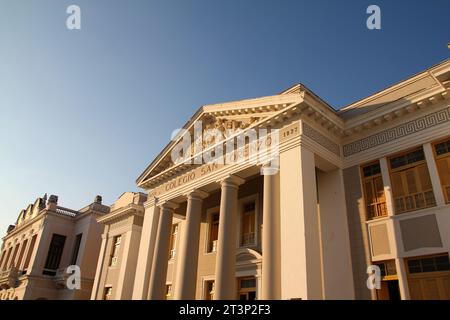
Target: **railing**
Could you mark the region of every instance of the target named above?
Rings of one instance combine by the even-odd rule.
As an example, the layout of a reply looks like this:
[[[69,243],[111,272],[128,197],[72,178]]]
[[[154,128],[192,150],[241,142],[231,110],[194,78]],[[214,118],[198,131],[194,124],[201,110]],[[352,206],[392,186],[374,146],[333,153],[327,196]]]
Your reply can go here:
[[[397,214],[424,208],[431,207],[436,205],[436,203],[433,191],[432,190],[411,194],[404,196],[394,198],[395,206],[395,213]]]
[[[246,233],[242,235],[241,244],[242,246],[251,245],[255,243],[255,233]]]
[[[71,217],[75,217],[77,216],[79,212],[77,211],[62,207],[59,207],[59,205],[56,209],[56,213],[67,216]]]
[[[381,203],[376,203],[368,205],[367,208],[369,219],[374,219],[382,217],[387,216],[387,210],[386,203],[384,202],[379,202]]]

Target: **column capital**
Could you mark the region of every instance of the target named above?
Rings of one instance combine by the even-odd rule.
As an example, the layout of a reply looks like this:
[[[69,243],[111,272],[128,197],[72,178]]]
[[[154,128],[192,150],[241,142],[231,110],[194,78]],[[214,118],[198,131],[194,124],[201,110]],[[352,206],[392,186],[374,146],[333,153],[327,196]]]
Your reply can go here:
[[[221,184],[221,187],[227,186],[232,187],[237,187],[245,183],[245,180],[237,176],[233,175],[229,175],[225,177],[217,181],[217,182]]]
[[[147,201],[145,201],[143,205],[144,205],[144,208],[149,208],[158,204],[158,198],[154,196],[150,197],[150,195],[147,199]]]
[[[161,209],[169,210],[173,210],[179,207],[179,204],[175,203],[171,201],[164,201],[159,204],[159,205]]]
[[[279,160],[271,160],[260,164],[260,171],[261,175],[265,176],[268,175],[274,175],[278,174],[280,170],[279,161]]]
[[[209,193],[197,189],[193,189],[185,194],[188,200],[202,200],[208,197],[209,195]]]

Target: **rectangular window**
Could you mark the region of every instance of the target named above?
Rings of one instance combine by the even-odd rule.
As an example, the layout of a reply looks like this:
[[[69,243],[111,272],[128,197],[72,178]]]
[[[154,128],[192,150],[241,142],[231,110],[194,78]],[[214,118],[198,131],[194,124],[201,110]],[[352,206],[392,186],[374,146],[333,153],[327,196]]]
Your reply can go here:
[[[46,261],[43,272],[44,275],[50,275],[54,276],[56,273],[56,271],[59,267],[66,239],[66,236],[61,235],[57,234],[53,234],[51,242],[49,248]]]
[[[71,260],[71,265],[76,265],[79,251],[80,246],[82,237],[82,233],[76,235],[75,244],[74,242],[74,247]]]
[[[117,236],[116,235],[113,239],[113,246],[110,261],[110,266],[112,267],[116,266],[118,262],[119,252],[121,240],[121,235]]]
[[[173,259],[175,258],[176,250],[176,243],[178,231],[178,224],[174,224],[172,227],[169,250],[169,260]]]
[[[423,149],[421,146],[419,149],[412,151],[400,156],[389,158],[391,179],[395,210],[396,214],[434,206],[436,205],[430,177],[424,155]]]
[[[428,257],[416,258],[408,259],[407,262],[409,273],[424,273],[428,272],[449,271],[450,269],[450,263],[448,254],[441,255]]]
[[[239,300],[256,300],[256,278],[254,277],[247,277],[243,278],[239,278],[238,281],[238,296]]]
[[[219,213],[213,213],[211,216],[211,220],[209,226],[209,231],[208,252],[216,252],[217,248],[217,244],[219,227]]]
[[[389,261],[377,262],[373,264],[376,265],[381,268],[380,269],[381,277],[385,278],[390,277],[396,276],[397,274],[395,262],[395,260],[387,260]]]
[[[0,261],[0,269],[3,264],[3,262],[5,258],[6,254],[6,250],[3,250],[2,255]]]
[[[386,200],[384,190],[384,186],[381,173],[380,165],[378,161],[377,163],[365,166],[362,168],[363,178],[363,182],[365,201],[368,218],[369,220],[372,219],[387,216]]]
[[[255,245],[255,239],[256,241],[255,232],[255,224],[256,212],[255,200],[243,204],[242,208],[241,217],[241,226],[240,245],[243,246]]]
[[[450,139],[440,143],[435,144],[434,146],[436,161],[437,168],[446,203],[450,203]]]
[[[108,286],[110,287],[105,287],[104,301],[105,300],[111,300],[112,298],[112,287]]]
[[[21,248],[19,256],[17,262],[16,267],[19,268],[20,268],[21,264],[24,254],[28,241],[28,239],[25,239],[23,243]]]
[[[3,267],[3,270],[6,270],[7,268],[7,264],[9,260],[13,248],[11,247],[10,247],[7,254]]]
[[[16,258],[19,247],[19,244],[16,244],[16,245],[13,252],[14,252],[11,260],[9,266],[9,268],[11,268],[15,266],[15,258]]]
[[[204,287],[205,295],[204,300],[213,300],[214,296],[214,288],[215,290],[214,280],[208,280],[204,282],[205,289]]]
[[[37,236],[38,235],[34,235],[31,240],[30,246],[26,255],[26,257],[24,265],[24,273],[27,270],[29,265],[34,248],[36,242]]]

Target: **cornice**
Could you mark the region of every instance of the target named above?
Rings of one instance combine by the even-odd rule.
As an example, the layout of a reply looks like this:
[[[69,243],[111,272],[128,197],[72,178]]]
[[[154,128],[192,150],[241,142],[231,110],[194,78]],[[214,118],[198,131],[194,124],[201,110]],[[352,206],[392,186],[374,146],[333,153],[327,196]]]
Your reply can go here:
[[[143,216],[144,214],[144,207],[141,205],[139,205],[132,203],[124,207],[122,207],[98,218],[97,217],[97,222],[104,224],[108,224],[113,222],[133,215],[138,216]]]
[[[343,156],[348,157],[360,152],[376,147],[383,144],[388,143],[393,141],[438,125],[446,122],[450,122],[450,107],[446,107],[420,117],[398,125],[373,134],[358,140],[348,143],[343,146]]]
[[[374,113],[372,112],[365,114],[357,118],[353,118],[345,123],[344,135],[347,137],[353,134],[363,132],[376,127],[382,127],[387,125],[394,120],[405,116],[411,114],[418,112],[436,104],[441,101],[448,100],[450,95],[450,89],[440,87],[436,87],[425,92],[417,93],[386,105],[381,108]]]
[[[39,212],[36,216],[31,219],[25,221],[19,226],[9,233],[2,238],[3,241],[7,241],[9,239],[14,237],[22,232],[26,229],[31,225],[38,221],[46,216],[46,209],[44,209],[40,211]]]

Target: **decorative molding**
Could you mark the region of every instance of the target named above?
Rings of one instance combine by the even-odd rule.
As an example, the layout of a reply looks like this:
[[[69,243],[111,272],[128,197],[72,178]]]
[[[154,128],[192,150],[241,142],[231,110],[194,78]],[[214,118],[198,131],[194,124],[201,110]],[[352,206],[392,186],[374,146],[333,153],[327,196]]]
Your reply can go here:
[[[304,122],[302,122],[302,133],[306,136],[310,138],[328,150],[333,153],[340,157],[341,155],[340,148],[338,144],[332,141],[322,134],[314,129],[310,126]]]
[[[345,145],[343,147],[343,154],[345,158],[355,154],[375,147],[395,140],[407,136],[441,124],[450,121],[450,108],[446,108],[419,118],[386,130],[380,132],[367,137]]]

